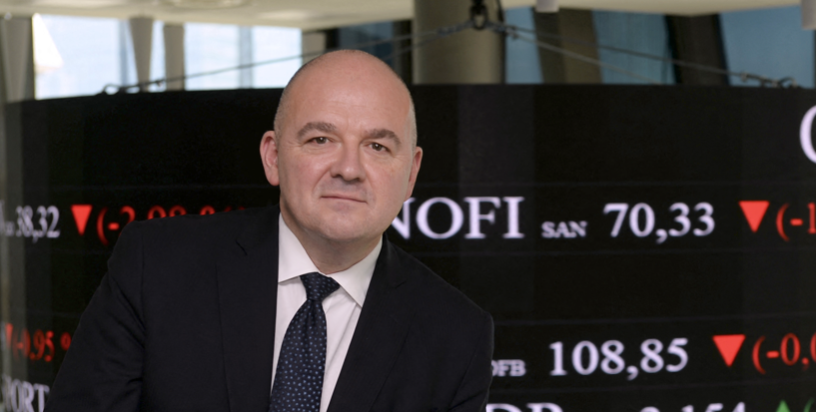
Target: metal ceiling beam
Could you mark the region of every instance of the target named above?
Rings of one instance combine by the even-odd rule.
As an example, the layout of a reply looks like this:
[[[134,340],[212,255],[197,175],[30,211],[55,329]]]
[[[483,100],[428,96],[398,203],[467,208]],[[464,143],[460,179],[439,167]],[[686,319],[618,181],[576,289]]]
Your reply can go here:
[[[146,3],[142,0],[112,0],[108,1],[92,0],[49,0],[42,2],[20,2],[16,0],[0,0],[0,13],[7,13],[29,15],[33,13],[117,18],[126,19],[134,15],[149,15],[160,21],[175,23],[194,22],[292,27],[308,30],[314,30],[383,21],[408,20],[413,18],[413,0],[350,0],[342,2],[326,0],[258,0],[240,7],[216,9],[200,9],[176,7],[167,2]],[[800,3],[796,0],[558,0],[562,8],[615,10],[691,16],[729,11],[773,7],[792,6]],[[503,0],[504,8],[533,7],[536,0]]]

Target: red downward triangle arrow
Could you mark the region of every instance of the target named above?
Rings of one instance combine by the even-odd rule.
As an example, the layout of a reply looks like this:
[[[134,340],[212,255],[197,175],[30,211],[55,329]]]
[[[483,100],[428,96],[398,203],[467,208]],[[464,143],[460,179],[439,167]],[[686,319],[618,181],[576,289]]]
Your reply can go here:
[[[732,335],[716,335],[712,337],[727,366],[731,366],[733,363],[745,338],[745,334],[736,334]]]
[[[80,235],[83,235],[92,209],[92,205],[82,204],[71,205],[71,210],[75,219],[78,231]]]
[[[756,233],[765,214],[769,206],[769,201],[740,201],[739,203],[749,224],[752,231]]]

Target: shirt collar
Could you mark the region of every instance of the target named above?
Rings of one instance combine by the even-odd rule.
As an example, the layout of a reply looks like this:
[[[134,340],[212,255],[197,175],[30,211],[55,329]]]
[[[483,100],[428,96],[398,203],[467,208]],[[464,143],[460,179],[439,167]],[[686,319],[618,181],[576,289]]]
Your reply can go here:
[[[279,252],[278,283],[282,283],[307,273],[316,272],[321,273],[316,267],[300,242],[284,221],[281,214],[279,217]],[[358,305],[362,307],[382,245],[382,236],[374,249],[362,260],[344,271],[337,272],[330,275],[354,300]]]

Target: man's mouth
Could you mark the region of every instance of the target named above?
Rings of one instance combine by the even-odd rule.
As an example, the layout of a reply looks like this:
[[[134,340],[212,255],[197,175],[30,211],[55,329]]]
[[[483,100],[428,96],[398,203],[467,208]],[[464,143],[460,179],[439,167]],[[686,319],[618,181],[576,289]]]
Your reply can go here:
[[[334,194],[332,195],[326,195],[322,196],[324,199],[339,200],[349,201],[356,202],[364,203],[366,201],[358,197],[346,195],[342,195]]]

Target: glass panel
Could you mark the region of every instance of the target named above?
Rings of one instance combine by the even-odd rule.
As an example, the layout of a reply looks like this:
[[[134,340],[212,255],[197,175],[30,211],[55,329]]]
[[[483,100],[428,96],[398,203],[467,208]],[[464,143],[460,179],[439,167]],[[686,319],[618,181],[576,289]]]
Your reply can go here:
[[[517,83],[538,84],[542,83],[542,76],[538,54],[538,49],[536,45],[527,41],[506,37],[506,59],[505,66],[507,83]],[[508,25],[514,25],[526,29],[535,29],[533,14],[533,9],[528,7],[524,7],[505,10],[505,20]],[[522,33],[525,37],[530,38],[536,37],[528,33]]]
[[[381,23],[375,23],[345,27],[338,30],[339,43],[339,47],[346,48],[359,48],[356,46],[394,37],[393,22],[383,22]],[[387,58],[393,54],[394,48],[392,43],[388,42],[360,49],[383,59]],[[385,63],[391,63],[389,60]]]
[[[799,85],[806,87],[814,87],[814,36],[813,31],[802,29],[800,7],[790,7],[721,13],[721,27],[727,63],[730,70],[740,72],[745,71],[777,79],[793,76]],[[760,85],[757,81],[742,82],[735,78],[733,85]]]
[[[256,64],[283,58],[301,55],[301,31],[297,29],[276,27],[252,27],[253,60]],[[284,87],[301,65],[302,60],[299,56],[285,61],[258,65],[253,70],[253,87]]]
[[[656,14],[598,11],[593,11],[593,17],[598,44],[669,58],[671,57],[671,49],[669,45],[668,30],[664,16]],[[673,64],[609,50],[599,49],[598,56],[601,61],[641,75],[664,84],[675,84]],[[603,83],[612,84],[645,84],[647,81],[605,68],[601,68]]]
[[[239,35],[238,27],[233,25],[205,24],[192,24],[185,25],[185,69],[187,75],[194,75],[205,72],[234,67],[238,65],[239,59],[238,39]],[[222,73],[197,77],[188,78],[186,84],[187,90],[228,89],[238,88],[239,83],[239,70],[233,70]]]
[[[91,95],[99,93],[106,84],[120,84],[119,49],[119,24],[117,19],[43,15],[42,18],[63,60],[63,66],[50,72],[37,74],[36,98],[40,99],[82,95]]]

